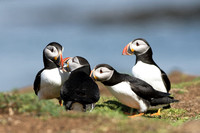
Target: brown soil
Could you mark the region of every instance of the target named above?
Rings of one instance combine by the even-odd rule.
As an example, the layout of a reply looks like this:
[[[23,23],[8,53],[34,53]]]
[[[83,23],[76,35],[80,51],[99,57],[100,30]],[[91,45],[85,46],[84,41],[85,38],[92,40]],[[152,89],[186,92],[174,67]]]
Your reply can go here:
[[[178,83],[189,81],[190,81],[197,77],[198,76],[188,75],[184,74],[179,71],[174,71],[172,72],[168,75],[168,76],[171,82],[175,84]]]
[[[175,98],[179,100],[181,100],[177,103],[172,105],[172,107],[180,109],[183,109],[187,111],[187,113],[185,115],[189,117],[193,117],[199,114],[200,112],[200,85],[199,86],[195,86],[187,88],[185,92],[183,93],[185,94],[180,94],[179,91],[180,90],[174,89],[170,92],[173,94],[175,94]]]
[[[85,117],[70,117],[42,118],[37,117],[28,115],[16,115],[0,114],[0,133],[58,133],[79,133],[102,132],[107,132],[112,133],[116,132],[120,125],[120,124],[115,121],[115,119],[97,117],[93,116]],[[181,101],[172,105],[173,108],[183,109],[187,111],[184,115],[189,117],[193,117],[200,113],[200,83],[186,88],[183,93],[179,93],[179,89],[172,89],[171,92],[177,100]],[[184,123],[183,125],[176,127],[169,125],[165,126],[167,125],[161,126],[168,130],[168,132],[179,133],[200,133],[200,120],[194,120]],[[133,125],[134,131],[138,133],[139,129],[143,132],[150,130],[156,132],[157,123],[150,125],[144,125],[145,121],[141,118],[132,120],[127,119],[127,123]],[[170,80],[175,83],[179,83],[185,81],[189,81],[195,78],[195,76],[184,76],[180,73],[174,73],[169,75]],[[104,88],[102,84],[98,83],[100,87],[101,93],[103,95],[110,95],[110,93]],[[20,90],[19,93],[23,93],[25,92],[32,91],[32,87],[27,87],[27,88]],[[179,78],[183,76],[185,78]],[[68,113],[73,113],[72,111]],[[129,128],[131,127],[126,127]]]

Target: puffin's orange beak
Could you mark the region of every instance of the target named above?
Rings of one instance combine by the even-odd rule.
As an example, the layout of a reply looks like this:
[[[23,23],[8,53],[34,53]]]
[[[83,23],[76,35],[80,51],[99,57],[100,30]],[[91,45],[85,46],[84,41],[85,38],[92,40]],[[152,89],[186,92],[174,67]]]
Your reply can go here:
[[[134,49],[132,49],[130,48],[130,44],[127,44],[124,48],[122,54],[123,55],[132,55],[134,53]]]
[[[90,76],[93,80],[97,80],[97,78],[94,73],[94,70],[96,69],[93,69],[90,74]]]
[[[56,64],[62,68],[63,68],[64,63],[63,60],[62,56],[62,52],[59,52],[59,55],[55,57],[54,58]]]
[[[62,58],[62,54],[61,52],[60,57],[61,67],[63,70],[64,63],[63,56]]]
[[[62,61],[62,69],[65,73],[66,71],[64,67],[64,63],[67,62],[67,69],[69,67],[68,62],[68,60],[72,57],[66,57],[68,58],[64,58]]]
[[[63,59],[63,63],[67,62],[71,57],[68,57]]]

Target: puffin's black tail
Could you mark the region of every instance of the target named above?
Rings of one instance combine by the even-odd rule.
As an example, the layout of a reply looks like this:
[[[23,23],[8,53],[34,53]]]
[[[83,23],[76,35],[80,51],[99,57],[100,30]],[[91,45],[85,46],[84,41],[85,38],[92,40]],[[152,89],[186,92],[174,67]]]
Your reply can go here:
[[[168,97],[157,98],[151,99],[150,103],[152,107],[153,106],[165,104],[168,104],[176,102],[179,102],[179,100],[177,100],[172,97],[168,96]]]

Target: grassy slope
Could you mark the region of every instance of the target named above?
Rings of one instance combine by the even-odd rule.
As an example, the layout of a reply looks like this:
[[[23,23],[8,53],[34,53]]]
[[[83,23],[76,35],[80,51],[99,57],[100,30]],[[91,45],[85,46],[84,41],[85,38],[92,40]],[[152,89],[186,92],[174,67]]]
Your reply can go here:
[[[173,107],[169,109],[161,110],[161,116],[157,117],[150,117],[150,113],[145,114],[145,116],[132,119],[129,119],[124,112],[131,112],[131,111],[135,112],[137,110],[133,110],[119,103],[114,97],[110,96],[101,96],[101,98],[97,104],[95,109],[89,113],[65,112],[64,107],[60,107],[57,102],[57,100],[45,100],[39,101],[37,97],[36,97],[34,93],[29,93],[21,94],[12,92],[10,93],[0,93],[0,114],[9,114],[11,115],[15,114],[23,115],[25,114],[31,117],[36,117],[36,118],[48,120],[54,118],[64,118],[62,117],[77,119],[84,119],[83,121],[84,123],[85,118],[89,119],[88,125],[95,126],[95,129],[90,129],[96,132],[134,132],[161,132],[163,133],[168,132],[174,132],[177,127],[188,121],[195,120],[200,120],[200,114],[196,114],[195,116],[187,116],[187,111],[183,109]],[[188,93],[187,88],[196,86],[200,86],[200,78],[196,78],[192,80],[192,81],[174,84],[172,86],[176,91],[177,93],[182,95]],[[7,123],[0,119],[0,125]]]

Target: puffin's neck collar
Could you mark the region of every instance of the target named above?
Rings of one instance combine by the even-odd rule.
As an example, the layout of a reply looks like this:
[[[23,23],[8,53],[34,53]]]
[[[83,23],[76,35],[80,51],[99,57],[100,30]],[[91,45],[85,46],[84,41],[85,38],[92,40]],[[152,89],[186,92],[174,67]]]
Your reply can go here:
[[[101,82],[105,85],[110,86],[111,86],[115,85],[121,82],[122,81],[120,73],[118,73],[115,69],[112,76],[108,81]]]
[[[152,56],[153,56],[153,53],[151,48],[149,48],[145,53],[141,54],[136,54],[136,63],[139,61],[141,61],[145,63],[151,64],[155,64],[155,63]]]

